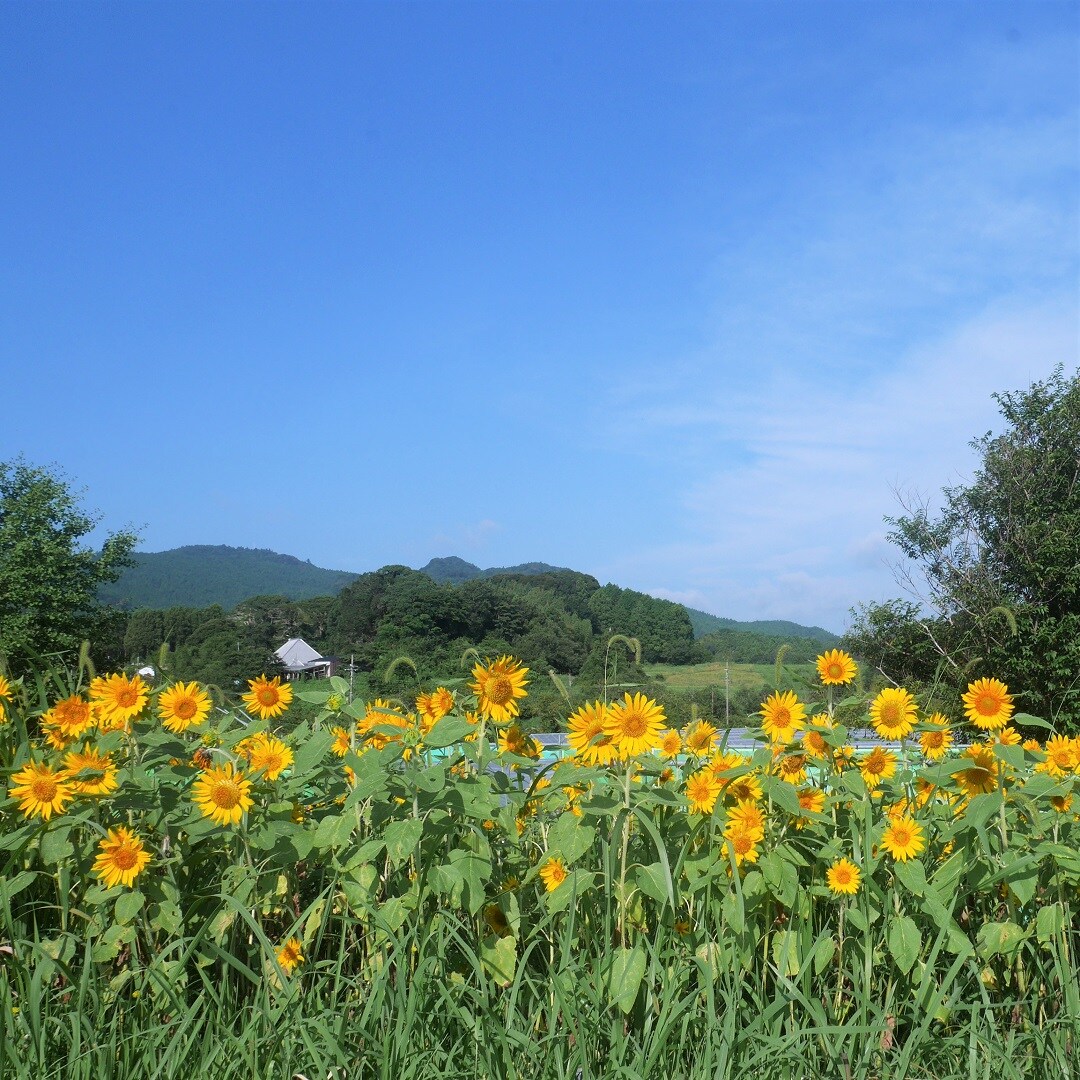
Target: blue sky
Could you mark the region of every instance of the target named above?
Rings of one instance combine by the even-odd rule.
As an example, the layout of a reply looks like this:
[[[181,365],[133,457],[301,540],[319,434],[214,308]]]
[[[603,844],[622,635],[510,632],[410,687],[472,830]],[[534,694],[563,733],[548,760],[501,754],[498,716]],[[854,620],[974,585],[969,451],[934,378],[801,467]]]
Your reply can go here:
[[[992,395],[1079,365],[1080,7],[1074,3],[51,4],[4,3],[0,9],[0,360],[4,388],[0,456],[61,465],[110,528],[141,526],[144,551],[200,542],[265,547],[356,572],[455,553],[485,567],[539,559],[735,618],[788,618],[843,630],[851,605],[897,595],[883,516],[898,512],[897,492],[928,498],[973,474],[970,440],[998,424]]]

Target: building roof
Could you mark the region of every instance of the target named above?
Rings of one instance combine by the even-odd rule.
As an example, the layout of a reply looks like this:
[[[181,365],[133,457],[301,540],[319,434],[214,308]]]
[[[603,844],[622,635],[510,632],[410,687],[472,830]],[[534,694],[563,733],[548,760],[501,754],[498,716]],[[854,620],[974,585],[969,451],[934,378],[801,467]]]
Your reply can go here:
[[[287,670],[302,670],[314,663],[325,659],[302,638],[291,638],[275,651],[275,654]]]

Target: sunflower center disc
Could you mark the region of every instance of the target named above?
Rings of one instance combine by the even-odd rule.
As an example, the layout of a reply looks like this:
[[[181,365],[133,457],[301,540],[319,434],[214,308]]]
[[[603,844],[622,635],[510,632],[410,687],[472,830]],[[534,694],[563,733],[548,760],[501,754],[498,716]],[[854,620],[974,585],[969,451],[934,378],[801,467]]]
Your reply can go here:
[[[130,847],[125,846],[117,850],[113,853],[113,862],[120,870],[128,870],[132,868],[136,865],[137,859],[136,852]]]
[[[235,808],[239,801],[239,791],[236,785],[228,783],[220,783],[214,787],[211,797],[213,802],[219,807],[223,809],[231,809]]]
[[[499,677],[492,682],[488,688],[487,697],[495,704],[501,706],[505,705],[513,697],[513,689],[509,680],[504,677]]]
[[[34,780],[32,785],[31,790],[36,801],[42,803],[51,803],[55,798],[57,791],[57,782],[50,778],[42,777]]]

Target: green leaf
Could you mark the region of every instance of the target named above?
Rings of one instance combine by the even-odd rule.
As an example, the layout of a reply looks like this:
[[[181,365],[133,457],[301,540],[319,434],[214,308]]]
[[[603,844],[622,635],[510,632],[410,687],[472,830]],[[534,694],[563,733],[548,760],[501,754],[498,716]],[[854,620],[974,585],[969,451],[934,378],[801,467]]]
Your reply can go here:
[[[1011,721],[1012,724],[1019,725],[1026,727],[1031,727],[1053,731],[1053,725],[1041,718],[1025,713],[1017,713],[1012,716]]]
[[[462,718],[451,716],[446,716],[438,721],[431,730],[424,738],[424,744],[430,748],[442,748],[461,741],[468,735],[476,731],[476,725]]]
[[[772,953],[774,962],[780,974],[789,978],[793,978],[798,975],[800,968],[798,952],[798,935],[793,931],[785,929],[774,934],[772,945]]]
[[[549,831],[547,845],[549,851],[562,856],[567,865],[574,863],[591,849],[596,837],[596,830],[594,826],[584,824],[583,820],[572,814],[563,813]]]
[[[1061,935],[1064,925],[1064,914],[1060,904],[1055,903],[1040,907],[1036,919],[1036,932],[1037,940],[1042,944],[1047,944]]]
[[[1010,919],[1003,922],[986,923],[979,930],[977,937],[977,948],[980,956],[987,959],[995,955],[1010,955],[1015,952],[1026,938],[1028,934]]]
[[[505,936],[487,935],[483,940],[480,951],[481,964],[486,972],[502,987],[508,987],[513,981],[516,970],[517,958],[517,944],[515,938],[509,934]]]
[[[1000,760],[1016,769],[1024,769],[1026,765],[1025,751],[1021,745],[1009,745],[994,743],[994,755]]]
[[[898,967],[905,975],[910,971],[918,957],[922,945],[921,935],[917,925],[910,917],[902,916],[893,919],[890,924],[887,935],[888,948]]]
[[[333,735],[327,730],[319,730],[312,733],[305,738],[296,752],[292,772],[294,776],[303,777],[309,775],[326,754],[333,740]]]
[[[638,945],[631,948],[618,948],[614,952],[607,980],[607,987],[610,1000],[619,1007],[624,1014],[628,1014],[632,1009],[647,968],[647,959],[645,951]]]
[[[804,812],[799,802],[797,789],[791,784],[776,777],[765,777],[764,793],[769,797],[782,809],[796,817],[802,817]]]
[[[835,940],[830,936],[824,936],[819,939],[815,945],[813,952],[813,967],[815,975],[819,976],[827,969],[836,953],[837,946]]]
[[[58,826],[50,829],[43,834],[40,841],[40,852],[42,860],[46,865],[53,865],[58,864],[71,856],[74,850],[69,838],[70,826]]]
[[[866,933],[868,929],[868,922],[862,910],[857,907],[850,907],[847,912],[847,922],[855,929],[862,933]]]
[[[895,862],[894,871],[896,877],[907,890],[920,898],[925,895],[927,884],[925,870],[921,862],[916,859],[901,862]]]
[[[387,855],[394,866],[398,866],[416,852],[423,833],[423,822],[413,818],[392,822],[385,830],[383,838],[386,844]]]
[[[24,870],[8,879],[0,878],[0,906],[9,902],[13,897],[26,888],[37,878],[37,872]]]
[[[123,924],[131,922],[142,908],[144,903],[144,896],[139,890],[122,893],[116,900],[115,911],[117,922]]]
[[[1000,791],[975,795],[970,801],[964,812],[962,820],[965,826],[974,829],[981,829],[991,817],[1000,810],[1002,799]]]

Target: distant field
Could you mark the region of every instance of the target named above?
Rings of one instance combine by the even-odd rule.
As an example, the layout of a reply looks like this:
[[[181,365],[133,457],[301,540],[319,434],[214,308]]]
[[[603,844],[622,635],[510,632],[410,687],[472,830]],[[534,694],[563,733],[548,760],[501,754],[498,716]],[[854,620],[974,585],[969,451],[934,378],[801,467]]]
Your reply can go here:
[[[674,689],[683,690],[725,686],[726,666],[723,662],[692,665],[673,665],[651,664],[645,666],[650,675],[663,677],[665,684]],[[730,690],[772,688],[775,676],[775,664],[741,664],[731,663],[730,668]],[[815,670],[812,664],[785,665],[785,671],[790,675],[811,680]]]

